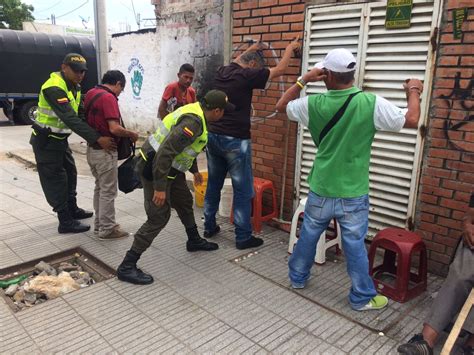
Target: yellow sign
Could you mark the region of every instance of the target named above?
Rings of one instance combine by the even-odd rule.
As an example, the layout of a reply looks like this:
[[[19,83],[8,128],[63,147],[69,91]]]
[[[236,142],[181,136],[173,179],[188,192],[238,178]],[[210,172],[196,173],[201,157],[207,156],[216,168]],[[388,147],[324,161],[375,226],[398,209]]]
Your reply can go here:
[[[386,11],[385,26],[386,29],[403,28],[409,28],[411,23],[411,16],[413,3],[412,0],[388,0],[387,5]]]

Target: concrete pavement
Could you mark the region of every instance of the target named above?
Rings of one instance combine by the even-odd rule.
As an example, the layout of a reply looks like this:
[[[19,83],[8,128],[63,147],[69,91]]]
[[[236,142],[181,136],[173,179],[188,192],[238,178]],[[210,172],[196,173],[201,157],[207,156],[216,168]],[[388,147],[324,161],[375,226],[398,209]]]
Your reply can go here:
[[[266,242],[261,248],[247,252],[236,250],[233,239],[233,226],[225,219],[219,219],[223,231],[213,239],[221,245],[217,252],[186,253],[184,229],[174,211],[170,222],[139,262],[140,267],[155,276],[155,283],[148,286],[135,286],[112,279],[16,313],[0,299],[1,353],[156,353],[239,353],[396,354],[396,347],[421,328],[422,321],[431,303],[431,297],[442,281],[430,275],[430,291],[406,306],[392,302],[385,311],[360,313],[349,310],[346,298],[349,287],[344,258],[329,254],[327,264],[314,268],[314,275],[307,289],[296,292],[290,289],[286,274],[288,234],[265,226],[262,237]],[[29,135],[23,127],[1,127],[0,132],[2,143],[0,165],[0,269],[76,246],[80,246],[116,269],[132,242],[132,237],[114,241],[99,241],[90,232],[72,235],[57,234],[57,220],[43,197],[37,174],[34,170],[4,156],[6,151],[26,152],[25,141]],[[117,220],[125,230],[134,233],[146,219],[141,189],[127,195],[120,193],[116,201]],[[83,174],[78,180],[78,198],[80,207],[92,208],[93,178]],[[201,227],[202,210],[196,209],[197,224]],[[379,334],[381,329],[387,329],[386,335]]]
[[[23,161],[35,165],[34,153],[29,142],[30,136],[32,131],[30,126],[20,125],[10,125],[7,123],[3,123],[4,124],[0,129],[0,140],[2,143],[0,146],[0,151],[1,155],[6,155],[6,154]],[[68,138],[71,148],[76,153],[74,155],[79,176],[80,175],[91,176],[90,170],[85,155],[87,145],[84,139],[73,133],[70,138]]]
[[[0,155],[6,155],[14,158],[31,166],[35,166],[35,158],[29,141],[31,133],[31,126],[10,125],[8,120],[0,118],[0,142],[3,142],[0,146]],[[73,133],[68,139],[70,147],[73,153],[76,164],[78,175],[92,176],[86,157],[87,142],[77,134]],[[201,172],[207,170],[206,154],[200,154],[198,158],[198,166]],[[188,182],[192,182],[192,175],[187,173]],[[139,142],[147,138],[142,135]],[[192,187],[192,183],[188,184]]]

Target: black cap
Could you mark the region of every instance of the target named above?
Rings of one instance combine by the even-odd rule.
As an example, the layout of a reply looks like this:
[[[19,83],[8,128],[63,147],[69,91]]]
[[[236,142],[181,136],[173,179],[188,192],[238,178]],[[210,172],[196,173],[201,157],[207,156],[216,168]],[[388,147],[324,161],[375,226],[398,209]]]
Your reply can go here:
[[[236,106],[229,102],[227,95],[223,91],[217,90],[211,90],[207,92],[202,101],[203,106],[207,109],[213,109],[217,108],[224,109],[229,112],[233,111]]]
[[[87,70],[87,64],[86,60],[82,55],[75,53],[70,53],[65,56],[63,63],[71,67],[74,71],[78,71]]]

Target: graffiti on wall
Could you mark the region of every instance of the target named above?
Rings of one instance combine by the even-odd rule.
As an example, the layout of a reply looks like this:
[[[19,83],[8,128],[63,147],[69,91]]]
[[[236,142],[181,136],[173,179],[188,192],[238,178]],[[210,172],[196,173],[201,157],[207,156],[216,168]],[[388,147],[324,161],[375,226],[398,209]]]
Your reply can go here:
[[[474,123],[474,116],[472,112],[474,105],[472,99],[472,93],[474,86],[474,76],[465,87],[461,87],[461,72],[457,72],[455,78],[455,83],[451,92],[447,95],[440,95],[440,98],[445,100],[448,108],[448,114],[446,119],[444,128],[446,137],[450,145],[457,150],[470,153],[474,153],[474,151],[464,147],[462,143],[451,138],[451,132],[466,130],[466,125]],[[455,100],[458,100],[466,116],[461,120],[457,120],[451,119],[452,110],[454,106]]]
[[[474,105],[472,94],[474,86],[474,74],[464,88],[461,84],[461,73],[459,70],[455,76],[455,82],[452,91],[447,95],[441,95],[438,97],[444,100],[448,108],[448,112],[444,126],[445,135],[451,147],[462,152],[474,153],[474,150],[467,145],[464,145],[462,141],[452,138],[452,132],[463,131],[467,130],[466,126],[474,122],[474,116],[472,112]],[[462,30],[462,24],[464,21],[467,14],[467,9],[455,9],[453,12],[453,33],[455,39],[461,39],[460,45],[465,45]],[[459,102],[462,110],[464,110],[464,115],[463,119],[451,119],[455,103]]]
[[[140,101],[140,95],[143,83],[144,75],[144,69],[140,62],[138,58],[132,57],[130,63],[127,70],[130,75],[131,81],[130,79],[132,90],[133,98]]]

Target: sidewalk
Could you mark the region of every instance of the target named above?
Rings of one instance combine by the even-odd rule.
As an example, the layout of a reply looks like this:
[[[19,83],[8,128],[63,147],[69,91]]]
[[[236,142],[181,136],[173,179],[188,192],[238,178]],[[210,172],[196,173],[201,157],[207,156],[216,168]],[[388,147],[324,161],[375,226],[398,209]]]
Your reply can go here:
[[[290,289],[287,279],[287,233],[265,227],[262,237],[266,242],[261,248],[244,253],[236,249],[233,240],[233,227],[224,218],[220,221],[223,231],[213,239],[220,245],[219,251],[190,253],[185,250],[186,239],[183,227],[173,211],[170,222],[139,262],[140,267],[154,276],[155,283],[148,286],[135,286],[112,279],[13,314],[2,298],[0,302],[0,319],[2,326],[2,353],[50,353],[54,352],[109,353],[243,353],[397,354],[396,347],[421,329],[422,320],[431,304],[430,296],[439,286],[442,280],[431,275],[429,281],[429,291],[409,304],[401,305],[393,302],[383,311],[361,313],[350,310],[347,304],[348,282],[343,258],[330,255],[326,264],[315,268],[313,277],[307,289],[296,292]],[[0,269],[9,266],[74,247],[80,246],[115,269],[132,243],[132,237],[115,241],[99,241],[92,236],[92,232],[72,235],[58,235],[57,220],[43,196],[36,172],[10,159],[0,157]],[[134,233],[146,219],[142,203],[142,190],[126,195],[120,193],[116,201],[117,220],[125,230]],[[79,206],[90,209],[92,204],[93,178],[86,176],[78,176]],[[196,220],[202,232],[202,210],[196,209]],[[388,329],[385,335],[378,334],[381,329]]]

